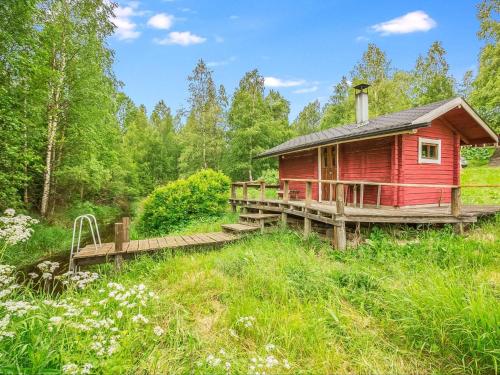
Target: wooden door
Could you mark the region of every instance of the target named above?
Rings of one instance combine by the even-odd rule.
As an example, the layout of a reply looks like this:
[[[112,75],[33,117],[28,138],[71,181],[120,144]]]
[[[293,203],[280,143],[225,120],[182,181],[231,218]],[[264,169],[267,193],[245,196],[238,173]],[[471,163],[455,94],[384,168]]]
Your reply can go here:
[[[321,179],[326,180],[336,180],[337,175],[336,146],[327,146],[322,148],[321,149]],[[334,190],[336,189],[330,188],[331,184],[322,184],[322,201],[332,201],[335,199]]]

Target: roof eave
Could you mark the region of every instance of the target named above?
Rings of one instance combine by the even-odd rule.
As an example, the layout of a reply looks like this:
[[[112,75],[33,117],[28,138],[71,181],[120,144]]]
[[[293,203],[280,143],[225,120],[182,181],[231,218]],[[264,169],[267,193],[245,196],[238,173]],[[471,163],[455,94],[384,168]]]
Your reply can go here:
[[[496,144],[498,141],[498,136],[491,128],[479,115],[463,98],[458,97],[429,112],[413,121],[413,123],[422,122],[430,122],[435,119],[441,116],[452,109],[461,106],[478,124],[491,138]]]
[[[351,141],[355,141],[360,140],[364,138],[380,136],[387,136],[407,130],[417,129],[430,126],[430,122],[422,122],[420,123],[411,123],[405,124],[396,128],[384,130],[367,134],[342,137],[334,138],[319,142],[315,142],[279,151],[272,152],[268,153],[267,152],[257,155],[252,159],[258,159],[277,156],[290,153],[297,152],[308,149],[322,146],[330,144],[341,143],[345,143]]]

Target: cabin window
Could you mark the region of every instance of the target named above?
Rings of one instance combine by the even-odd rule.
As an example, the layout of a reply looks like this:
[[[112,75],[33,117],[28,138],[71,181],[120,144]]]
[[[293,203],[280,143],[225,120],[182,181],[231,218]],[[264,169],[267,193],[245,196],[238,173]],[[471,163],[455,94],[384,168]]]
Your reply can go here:
[[[426,163],[441,164],[441,140],[423,138],[419,138],[419,163]]]

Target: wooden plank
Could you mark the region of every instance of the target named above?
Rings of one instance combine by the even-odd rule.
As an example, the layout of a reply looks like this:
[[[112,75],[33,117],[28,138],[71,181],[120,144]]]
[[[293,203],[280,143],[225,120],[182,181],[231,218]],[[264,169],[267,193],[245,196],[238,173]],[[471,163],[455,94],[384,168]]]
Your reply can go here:
[[[142,239],[144,240],[139,240],[139,246],[138,251],[143,251],[148,250],[149,246],[149,241],[146,239]]]
[[[131,241],[130,241],[128,246],[127,249],[127,253],[133,253],[138,251],[139,249],[139,240],[133,240]]]
[[[157,238],[159,248],[162,249],[164,249],[168,247],[167,243],[164,237],[159,237],[161,238]]]
[[[164,239],[166,243],[168,248],[174,248],[179,246],[174,236],[165,236]]]
[[[148,250],[152,250],[159,249],[160,247],[157,238],[150,238],[152,239],[148,239]]]

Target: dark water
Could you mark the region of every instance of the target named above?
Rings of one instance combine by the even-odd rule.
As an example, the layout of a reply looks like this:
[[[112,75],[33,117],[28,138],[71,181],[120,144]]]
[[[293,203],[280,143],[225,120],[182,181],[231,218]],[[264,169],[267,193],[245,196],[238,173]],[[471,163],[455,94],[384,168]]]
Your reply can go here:
[[[18,282],[25,284],[29,283],[33,290],[48,293],[53,293],[58,294],[64,290],[64,285],[60,282],[54,279],[41,281],[39,276],[34,282],[28,275],[30,273],[42,274],[37,265],[44,261],[57,262],[59,263],[59,267],[53,272],[53,277],[61,275],[65,273],[69,270],[69,266],[70,248],[65,250],[56,254],[41,258],[32,263],[19,268],[18,271]],[[102,243],[114,241],[114,221],[107,225],[99,225],[99,231]],[[81,243],[81,247],[93,242],[91,234],[90,233],[82,238]],[[120,221],[122,216],[121,215],[114,220],[116,221]]]

